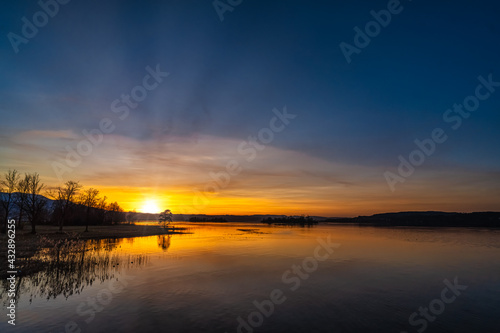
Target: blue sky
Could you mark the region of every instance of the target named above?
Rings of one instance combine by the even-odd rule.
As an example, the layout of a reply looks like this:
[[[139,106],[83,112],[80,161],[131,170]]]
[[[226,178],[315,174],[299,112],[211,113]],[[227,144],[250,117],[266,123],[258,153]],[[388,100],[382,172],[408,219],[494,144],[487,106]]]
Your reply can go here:
[[[50,164],[63,154],[65,145],[82,139],[81,130],[95,128],[103,116],[114,120],[117,128],[85,161],[63,180],[75,178],[97,186],[112,186],[102,180],[110,177],[103,166],[129,155],[133,145],[135,158],[147,162],[153,152],[167,158],[138,171],[145,187],[152,189],[176,179],[170,191],[201,186],[208,181],[207,172],[219,169],[236,150],[236,145],[268,124],[274,108],[286,108],[298,117],[268,145],[267,152],[275,149],[274,159],[261,156],[217,195],[221,198],[265,197],[272,203],[291,190],[301,192],[288,204],[270,203],[268,211],[304,212],[319,198],[332,197],[331,202],[323,201],[312,211],[325,214],[356,214],[370,196],[369,212],[404,209],[425,209],[425,195],[439,186],[441,201],[428,208],[464,210],[463,191],[468,191],[478,199],[465,210],[499,209],[498,192],[500,169],[498,149],[500,145],[500,91],[494,93],[454,132],[442,120],[445,111],[474,92],[480,75],[500,81],[499,4],[494,1],[401,1],[403,10],[392,17],[390,24],[348,63],[339,47],[340,42],[353,43],[355,25],[362,28],[373,19],[369,11],[387,9],[387,1],[244,1],[220,21],[211,1],[72,1],[59,7],[59,12],[26,44],[20,44],[16,54],[7,36],[10,31],[20,35],[23,15],[30,19],[40,8],[36,1],[15,1],[1,5],[0,82],[0,139],[1,169],[15,168],[25,171],[38,170],[50,185],[57,183]],[[396,172],[399,155],[407,156],[415,147],[414,140],[427,138],[435,127],[447,128],[448,138],[405,183],[398,184],[395,194],[390,192],[383,175],[386,170]],[[147,66],[157,66],[171,74],[122,122],[110,110],[111,102],[141,83]],[[177,166],[160,180],[147,178],[153,173],[164,174],[163,165],[171,162]],[[130,173],[126,163],[118,163],[119,172]],[[202,152],[207,155],[208,164],[195,158]],[[291,165],[290,180],[280,178]],[[254,183],[270,185],[253,192]],[[109,155],[120,147],[124,149],[118,156]],[[215,208],[207,212],[220,212],[223,203]],[[291,210],[302,201],[308,205]],[[198,176],[183,174],[186,168]],[[338,184],[346,184],[350,188],[337,189]],[[175,151],[176,160],[169,160]]]

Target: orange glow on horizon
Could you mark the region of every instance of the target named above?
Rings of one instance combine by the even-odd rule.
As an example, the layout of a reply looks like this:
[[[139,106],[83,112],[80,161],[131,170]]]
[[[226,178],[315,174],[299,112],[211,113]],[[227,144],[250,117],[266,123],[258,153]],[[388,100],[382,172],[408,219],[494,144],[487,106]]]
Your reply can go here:
[[[225,188],[216,193],[209,193],[197,191],[195,186],[183,186],[179,185],[142,187],[130,185],[107,186],[96,182],[88,182],[85,187],[93,187],[99,189],[101,196],[107,196],[107,203],[117,202],[125,212],[133,211],[145,213],[159,213],[169,208],[173,214],[242,215],[304,215],[330,217],[353,217],[361,215],[370,215],[379,213],[409,211],[459,211],[463,212],[480,211],[485,211],[494,199],[487,201],[477,198],[472,199],[464,194],[455,196],[452,200],[449,196],[446,202],[442,202],[443,193],[438,190],[427,193],[425,200],[420,199],[418,189],[410,189],[404,192],[400,190],[400,197],[394,197],[390,191],[380,191],[376,188],[365,188],[349,187],[292,188],[288,189],[272,188],[264,191],[258,188]],[[457,209],[465,199],[470,200],[468,209]]]
[[[359,199],[354,200],[345,191],[337,195],[334,190],[330,196],[323,193],[316,193],[307,198],[298,196],[286,196],[279,193],[262,196],[262,193],[255,193],[251,191],[243,191],[237,194],[222,192],[201,197],[190,188],[172,188],[165,190],[148,187],[111,187],[91,185],[100,190],[100,194],[108,197],[107,203],[116,201],[124,211],[134,211],[146,213],[159,213],[167,209],[171,210],[173,214],[242,215],[268,214],[273,215],[305,215],[331,217],[350,217],[388,212],[428,210],[445,211],[456,211],[457,202],[450,201],[445,205],[438,202],[425,201],[416,203],[412,196],[397,199],[384,197],[378,198],[361,193]],[[471,211],[481,211],[481,206],[476,203],[478,207],[469,209]],[[428,194],[429,198],[435,194]]]

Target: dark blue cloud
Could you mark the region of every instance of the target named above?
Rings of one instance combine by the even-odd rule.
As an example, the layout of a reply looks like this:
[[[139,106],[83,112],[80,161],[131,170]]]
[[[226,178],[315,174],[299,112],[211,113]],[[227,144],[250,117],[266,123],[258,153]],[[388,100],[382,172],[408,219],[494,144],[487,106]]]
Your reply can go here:
[[[0,47],[0,92],[2,121],[0,128],[71,130],[77,131],[95,126],[102,117],[116,117],[110,110],[110,103],[142,82],[146,66],[159,65],[171,74],[124,122],[118,122],[116,133],[146,140],[169,135],[188,137],[205,134],[244,140],[269,122],[272,108],[287,105],[289,111],[299,115],[296,122],[272,143],[278,147],[302,151],[328,160],[366,165],[395,165],[398,154],[405,154],[413,149],[413,139],[426,137],[436,127],[443,126],[442,115],[445,110],[474,92],[478,76],[491,74],[500,82],[499,5],[494,1],[401,1],[404,8],[359,54],[353,54],[351,64],[347,63],[339,47],[339,42],[353,43],[354,26],[363,27],[371,19],[370,10],[381,10],[387,6],[387,1],[289,1],[285,2],[245,1],[220,21],[210,1],[72,1],[60,7],[59,13],[15,54],[6,36],[9,31],[20,33],[22,16],[29,17],[40,8],[34,1],[20,1],[3,4],[0,19],[3,37]],[[444,166],[449,162],[460,165],[498,169],[500,133],[495,126],[500,123],[500,91],[482,104],[479,110],[456,132],[450,132],[450,139],[433,158]]]

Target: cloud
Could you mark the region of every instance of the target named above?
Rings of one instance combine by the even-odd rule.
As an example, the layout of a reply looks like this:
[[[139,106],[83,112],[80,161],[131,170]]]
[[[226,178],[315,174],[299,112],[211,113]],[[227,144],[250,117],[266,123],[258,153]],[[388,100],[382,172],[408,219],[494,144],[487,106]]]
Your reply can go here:
[[[78,135],[77,135],[71,130],[29,130],[27,131],[21,132],[15,135],[12,139],[13,141],[22,142],[35,142],[39,140],[50,139],[58,139],[73,140],[78,139]]]

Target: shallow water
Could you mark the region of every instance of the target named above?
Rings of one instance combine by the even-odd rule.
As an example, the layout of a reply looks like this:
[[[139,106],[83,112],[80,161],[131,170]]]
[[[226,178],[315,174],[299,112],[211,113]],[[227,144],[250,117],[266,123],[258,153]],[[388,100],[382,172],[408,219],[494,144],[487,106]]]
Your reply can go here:
[[[89,242],[84,247],[59,258],[65,265],[49,263],[44,270],[20,281],[16,326],[7,325],[5,317],[0,323],[1,332],[229,332],[424,332],[498,332],[500,325],[498,310],[500,303],[500,230],[458,228],[438,229],[412,228],[380,228],[337,225],[320,225],[308,228],[270,226],[259,224],[200,224],[176,223],[187,228],[190,234]],[[426,314],[419,314],[419,308],[433,308]],[[459,287],[455,291],[449,290],[455,279]],[[2,288],[2,301],[6,301],[6,293]],[[415,311],[412,324],[408,320]]]

